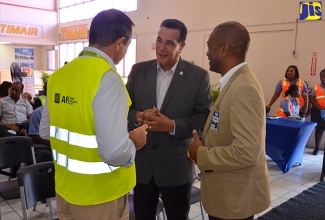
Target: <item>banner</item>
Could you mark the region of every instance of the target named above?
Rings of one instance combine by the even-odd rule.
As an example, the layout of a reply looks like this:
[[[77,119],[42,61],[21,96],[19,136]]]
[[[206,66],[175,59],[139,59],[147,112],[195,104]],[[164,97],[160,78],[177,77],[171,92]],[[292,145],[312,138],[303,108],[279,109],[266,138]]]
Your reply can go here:
[[[43,36],[43,30],[42,26],[31,25],[27,24],[19,24],[4,22],[0,22],[0,35],[6,36],[19,37],[39,38],[42,38]]]
[[[65,27],[61,27],[60,30],[60,41],[72,40],[83,39],[88,39],[88,33],[87,28],[88,28],[87,24],[82,24],[84,25],[80,25]]]
[[[35,94],[34,81],[34,48],[15,48],[15,61],[19,66],[21,68],[23,81],[22,82],[24,85],[24,91],[22,92],[27,92],[31,94],[32,98]]]

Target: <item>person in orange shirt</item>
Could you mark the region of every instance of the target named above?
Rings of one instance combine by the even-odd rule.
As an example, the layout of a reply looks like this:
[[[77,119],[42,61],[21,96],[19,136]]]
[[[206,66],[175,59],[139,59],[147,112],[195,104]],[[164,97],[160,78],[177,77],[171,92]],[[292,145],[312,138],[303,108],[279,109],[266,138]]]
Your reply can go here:
[[[290,85],[288,90],[285,93],[286,98],[281,101],[280,106],[280,107],[277,112],[276,115],[285,118],[288,116],[299,116],[300,113],[305,115],[308,109],[309,102],[308,101],[308,97],[307,93],[303,93],[301,96],[301,92],[300,87],[295,84],[291,84],[293,85]],[[304,101],[303,106],[300,101],[299,102],[300,97],[302,97]]]
[[[323,69],[320,73],[320,83],[312,88],[312,90],[309,95],[311,104],[312,104],[311,113],[311,121],[316,122],[317,122],[317,124],[315,134],[315,148],[313,152],[313,155],[317,155],[319,151],[319,146],[321,142],[323,133],[325,129],[325,98],[325,69]],[[323,171],[321,172],[325,173],[324,161],[323,166]]]
[[[296,65],[290,65],[286,70],[284,78],[279,81],[276,86],[275,91],[268,105],[266,105],[266,111],[269,112],[271,107],[276,100],[278,99],[282,92],[282,98],[283,100],[286,96],[285,95],[285,91],[287,91],[290,85],[294,84],[300,87],[300,89],[302,93],[306,92],[306,94],[308,89],[307,85],[304,80],[300,79],[299,76],[299,71]],[[302,107],[304,104],[304,100],[302,96],[298,99]]]

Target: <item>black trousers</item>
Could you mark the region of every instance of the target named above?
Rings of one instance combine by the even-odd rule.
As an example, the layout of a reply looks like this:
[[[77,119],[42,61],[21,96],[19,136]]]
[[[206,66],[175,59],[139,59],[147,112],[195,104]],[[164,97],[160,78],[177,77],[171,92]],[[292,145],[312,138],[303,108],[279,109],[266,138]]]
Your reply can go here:
[[[217,217],[214,217],[209,215],[209,220],[225,220]],[[238,220],[253,220],[254,219],[254,215],[243,219],[235,219]]]
[[[148,184],[143,184],[137,183],[134,189],[134,208],[135,212],[136,220],[155,220],[156,216],[156,208],[158,203],[158,199],[160,194],[166,211],[167,219],[170,220],[187,220],[190,208],[191,183],[173,187],[161,187],[157,186],[153,178]]]

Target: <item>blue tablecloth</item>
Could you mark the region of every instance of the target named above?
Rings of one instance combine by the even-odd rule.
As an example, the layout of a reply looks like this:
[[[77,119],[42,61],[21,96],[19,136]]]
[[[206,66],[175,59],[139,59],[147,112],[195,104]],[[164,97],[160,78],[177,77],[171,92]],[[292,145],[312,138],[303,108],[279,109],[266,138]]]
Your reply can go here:
[[[310,135],[317,124],[318,123],[308,121],[302,122],[297,122],[289,121],[286,119],[275,119],[273,120],[267,120],[266,125],[266,153],[279,167],[285,174],[294,164],[298,163],[300,166],[302,162],[302,157],[306,143]]]

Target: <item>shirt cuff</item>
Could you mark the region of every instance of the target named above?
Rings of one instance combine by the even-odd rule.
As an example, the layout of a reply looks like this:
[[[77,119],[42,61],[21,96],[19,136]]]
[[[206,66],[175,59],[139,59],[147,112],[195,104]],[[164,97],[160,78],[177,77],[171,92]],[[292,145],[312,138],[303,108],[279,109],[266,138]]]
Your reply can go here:
[[[136,149],[134,145],[133,144],[132,152],[132,156],[130,160],[129,160],[127,164],[124,165],[124,167],[128,167],[131,166],[135,159],[136,153]]]
[[[175,121],[173,120],[174,125],[174,129],[173,132],[169,132],[170,135],[175,135],[176,125],[175,126]]]

